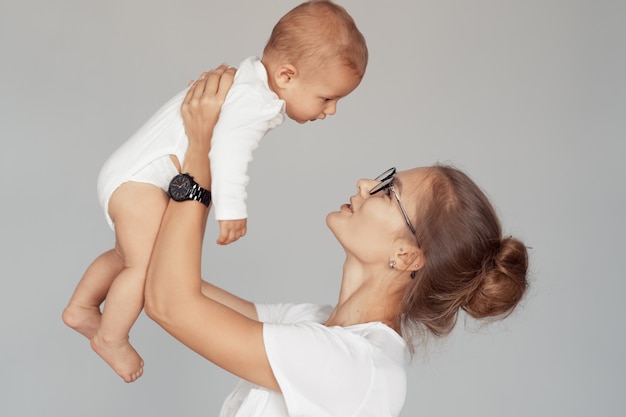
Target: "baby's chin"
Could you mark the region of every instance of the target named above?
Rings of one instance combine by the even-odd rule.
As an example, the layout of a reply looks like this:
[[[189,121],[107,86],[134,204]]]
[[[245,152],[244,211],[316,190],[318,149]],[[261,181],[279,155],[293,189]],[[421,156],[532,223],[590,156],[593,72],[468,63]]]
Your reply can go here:
[[[299,124],[305,124],[309,122],[313,122],[317,120],[317,118],[309,119],[302,119],[296,118],[288,114],[286,115],[293,121]]]

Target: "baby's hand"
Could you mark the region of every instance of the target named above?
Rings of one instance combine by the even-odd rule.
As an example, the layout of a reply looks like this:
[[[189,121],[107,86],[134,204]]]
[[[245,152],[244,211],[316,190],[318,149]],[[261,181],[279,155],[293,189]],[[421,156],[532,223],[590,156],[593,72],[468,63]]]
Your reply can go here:
[[[220,233],[218,238],[217,243],[221,245],[226,245],[231,243],[237,240],[241,237],[245,235],[247,231],[247,219],[238,219],[236,220],[219,220]]]

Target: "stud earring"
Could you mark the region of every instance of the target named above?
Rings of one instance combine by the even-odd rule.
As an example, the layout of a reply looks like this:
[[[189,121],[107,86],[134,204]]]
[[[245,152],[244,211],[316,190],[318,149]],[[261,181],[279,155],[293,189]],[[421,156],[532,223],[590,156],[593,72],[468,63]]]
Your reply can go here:
[[[392,269],[394,269],[396,264],[396,261],[395,260],[391,260],[389,263],[389,267]]]

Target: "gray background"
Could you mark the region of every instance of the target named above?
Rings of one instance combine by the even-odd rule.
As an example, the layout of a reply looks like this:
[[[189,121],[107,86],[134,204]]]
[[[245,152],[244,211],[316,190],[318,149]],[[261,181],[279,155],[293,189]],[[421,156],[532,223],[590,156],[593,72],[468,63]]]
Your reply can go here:
[[[532,246],[532,288],[520,309],[506,321],[486,327],[462,319],[450,338],[421,348],[410,369],[407,401],[402,416],[619,416],[626,407],[626,339],[623,315],[626,193],[625,189],[626,75],[626,8],[623,1],[528,0],[524,1],[340,1],[352,14],[368,40],[371,57],[365,80],[353,94],[340,103],[337,116],[302,127],[290,121],[267,136],[250,168],[248,237],[224,249],[213,244],[218,228],[210,221],[204,266],[216,283],[252,300],[334,303],[344,254],[327,229],[323,218],[354,193],[357,178],[373,176],[395,164],[399,169],[448,161],[467,171],[486,191],[496,206],[506,230]],[[2,214],[0,316],[0,416],[213,416],[235,379],[186,349],[142,314],[130,338],[147,363],[143,378],[127,386],[91,351],[86,340],[62,324],[60,314],[83,271],[96,255],[112,246],[113,237],[98,206],[94,189],[98,171],[105,158],[160,106],[199,73],[224,61],[235,65],[248,55],[260,54],[274,22],[298,1],[31,0],[0,0],[0,93]]]

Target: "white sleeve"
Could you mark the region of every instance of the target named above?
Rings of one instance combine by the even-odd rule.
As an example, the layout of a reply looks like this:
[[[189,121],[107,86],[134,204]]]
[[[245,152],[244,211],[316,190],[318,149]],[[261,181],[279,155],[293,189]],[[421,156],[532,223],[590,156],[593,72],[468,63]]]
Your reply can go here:
[[[249,179],[246,173],[249,164],[252,160],[252,154],[265,134],[283,120],[282,111],[282,101],[277,99],[268,99],[268,93],[249,83],[241,83],[233,85],[222,108],[218,122],[214,129],[211,150],[209,155],[211,159],[212,185],[212,197],[215,208],[215,217],[219,220],[228,220],[248,218],[245,202],[247,197],[246,189]]]
[[[365,339],[339,327],[327,327],[321,324],[312,323],[280,324],[264,323],[264,341],[269,361],[282,392],[290,415],[294,417],[326,416],[342,417],[354,415],[363,404],[370,390],[374,373],[374,368],[370,347]]]

